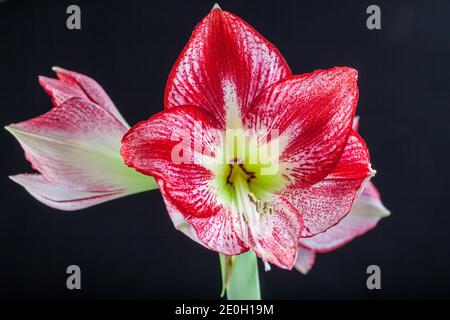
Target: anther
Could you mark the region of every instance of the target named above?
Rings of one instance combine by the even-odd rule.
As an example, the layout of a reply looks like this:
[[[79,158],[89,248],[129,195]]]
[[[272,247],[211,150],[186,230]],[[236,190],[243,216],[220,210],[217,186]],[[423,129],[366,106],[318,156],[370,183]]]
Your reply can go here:
[[[253,193],[249,193],[248,195],[249,199],[252,203],[256,205],[258,201],[254,195]]]

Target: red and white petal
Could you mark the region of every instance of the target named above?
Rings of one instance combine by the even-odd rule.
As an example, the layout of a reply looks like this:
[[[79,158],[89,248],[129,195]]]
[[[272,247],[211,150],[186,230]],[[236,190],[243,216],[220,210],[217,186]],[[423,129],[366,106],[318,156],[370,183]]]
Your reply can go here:
[[[167,196],[164,187],[164,180],[159,179],[158,183],[161,194],[166,205],[167,210],[174,226],[178,230],[199,244],[204,245],[198,238],[198,237],[193,226],[186,221],[182,213],[175,207]]]
[[[165,108],[169,109],[181,105],[194,105],[202,107],[220,120],[223,125],[226,119],[231,116],[226,114],[238,111],[245,112],[255,98],[267,87],[291,74],[288,66],[284,59],[277,49],[244,21],[236,16],[219,8],[214,8],[196,27],[189,41],[176,62],[170,74],[165,91]]]
[[[98,204],[129,195],[129,190],[123,190],[111,192],[93,192],[70,189],[56,185],[52,182],[48,181],[40,174],[20,174],[18,175],[10,176],[11,179],[23,187],[34,197],[39,201],[53,208],[68,211],[79,210]]]
[[[196,242],[209,249],[228,255],[236,255],[247,251],[249,247],[239,239],[234,228],[235,224],[233,217],[229,209],[224,207],[213,216],[203,217],[196,217],[191,215],[187,215],[179,209],[167,193],[163,179],[158,179],[158,183],[170,217],[176,229],[180,231]]]
[[[205,246],[213,250],[229,255],[239,254],[249,249],[237,237],[233,227],[233,217],[229,208],[220,203],[213,179],[214,175],[208,168],[204,167],[202,162],[197,162],[199,151],[210,153],[217,148],[220,141],[211,133],[215,131],[217,123],[210,115],[201,108],[190,106],[174,108],[156,115],[132,127],[123,139],[121,152],[126,164],[145,174],[154,176],[157,180],[171,217],[176,227],[185,228],[180,217],[192,227],[199,241]],[[176,159],[178,151],[174,154],[173,150],[180,150],[178,146],[182,147],[184,158]],[[196,241],[189,227],[181,231]],[[197,149],[193,146],[197,143]]]
[[[222,206],[216,201],[217,196],[213,187],[213,174],[204,164],[202,154],[211,154],[220,144],[220,133],[215,129],[217,125],[215,120],[206,112],[200,108],[191,106],[175,108],[155,115],[148,120],[139,123],[130,129],[123,138],[121,153],[127,165],[142,173],[164,180],[167,195],[184,214],[196,216],[211,216],[222,210]]]
[[[156,187],[153,179],[139,174],[126,166],[120,156],[120,140],[128,128],[109,112],[86,99],[73,98],[45,114],[30,120],[8,126],[6,129],[12,133],[18,140],[25,152],[26,157],[31,163],[34,169],[40,172],[49,184],[66,189],[95,193],[117,193],[126,190],[132,193],[151,189]]]
[[[300,216],[295,208],[288,202],[285,199],[276,197],[273,203],[273,213],[272,217],[273,229],[269,236],[266,237],[257,243],[250,237],[250,241],[252,248],[260,258],[281,268],[291,270],[296,260],[298,248],[298,244],[303,226]]]
[[[355,204],[354,210],[355,209],[354,213],[363,216],[379,216],[384,217],[390,215],[390,211],[383,205],[380,195],[377,189],[373,183],[369,181],[360,195]],[[355,205],[358,204],[358,206]]]
[[[319,181],[332,171],[338,161],[346,145],[351,128],[358,97],[357,78],[357,71],[347,67],[338,67],[327,70],[321,70],[308,74],[297,76],[292,76],[266,89],[257,99],[252,106],[249,112],[245,115],[247,127],[270,133],[278,131],[284,146],[279,160],[287,165],[285,175],[291,182],[302,185],[308,185]]]
[[[366,186],[361,194],[355,202],[349,214],[337,224],[324,232],[309,238],[301,238],[300,244],[317,252],[323,253],[335,250],[343,246],[349,242],[375,228],[381,218],[388,216],[390,213],[384,206],[381,201],[378,193],[374,185],[370,181]]]
[[[302,232],[302,237],[309,237],[322,232],[335,225],[349,213],[356,198],[372,174],[370,167],[369,153],[363,140],[356,132],[352,131],[342,156],[332,172],[322,180],[306,188],[298,188],[289,186],[282,192],[281,196],[284,197],[301,213],[304,225]]]
[[[46,77],[44,76],[39,76],[39,82],[48,95],[49,95],[55,108],[61,105],[65,102],[73,98],[82,98],[89,99],[84,92],[76,83],[72,83],[64,82],[60,80]]]
[[[235,228],[236,224],[235,218],[231,213],[230,209],[224,206],[222,206],[220,211],[213,215],[208,217],[200,217],[191,215],[186,217],[189,224],[192,225],[199,239],[203,245],[210,249],[226,255],[236,255],[248,251],[249,246],[246,244],[239,238]]]
[[[87,98],[111,113],[128,128],[129,126],[116,107],[108,95],[96,81],[85,75],[73,71],[67,70],[57,67],[53,67],[53,69],[56,73],[60,81],[59,83],[55,80],[44,77],[40,78],[40,82],[48,94],[52,96],[55,106],[59,105],[66,100],[60,101],[66,98],[69,99],[73,97],[80,97]]]
[[[299,250],[298,251],[297,259],[294,266],[297,270],[303,274],[306,274],[311,270],[315,263],[316,257],[316,253],[312,250],[302,247],[301,246]]]

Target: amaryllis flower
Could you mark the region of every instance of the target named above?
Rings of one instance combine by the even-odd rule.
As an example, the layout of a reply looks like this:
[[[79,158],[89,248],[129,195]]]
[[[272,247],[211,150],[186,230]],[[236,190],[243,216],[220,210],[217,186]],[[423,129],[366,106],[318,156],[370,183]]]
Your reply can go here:
[[[265,262],[266,268],[272,263],[280,267],[290,269],[295,263],[300,239],[315,236],[340,222],[350,211],[355,199],[373,173],[370,167],[369,154],[364,141],[352,128],[358,95],[356,70],[348,67],[337,67],[301,75],[293,75],[284,59],[277,49],[240,18],[215,6],[213,10],[199,23],[170,73],[165,94],[165,110],[131,128],[124,137],[121,153],[126,163],[141,173],[155,177],[175,226],[196,241],[211,249],[227,255],[237,255],[252,249]]]
[[[41,76],[38,81],[51,97],[54,107],[45,114],[30,120],[10,125],[6,127],[18,140],[25,152],[26,158],[39,173],[20,174],[9,177],[14,181],[21,185],[34,197],[45,204],[61,210],[77,210],[110,200],[139,192],[157,188],[154,179],[140,174],[124,165],[120,153],[121,138],[129,127],[111,100],[98,83],[84,75],[59,68],[53,68],[59,79],[53,79]]]
[[[308,238],[301,238],[299,242],[300,246],[295,266],[296,269],[304,274],[308,273],[315,263],[316,257],[316,253],[324,253],[333,251],[338,249],[354,239],[366,233],[376,227],[380,219],[390,215],[390,211],[386,209],[381,200],[379,192],[373,183],[369,181],[355,202],[349,214],[336,225],[330,228],[324,232]],[[359,123],[359,117],[355,117],[353,124],[353,129],[357,132]]]

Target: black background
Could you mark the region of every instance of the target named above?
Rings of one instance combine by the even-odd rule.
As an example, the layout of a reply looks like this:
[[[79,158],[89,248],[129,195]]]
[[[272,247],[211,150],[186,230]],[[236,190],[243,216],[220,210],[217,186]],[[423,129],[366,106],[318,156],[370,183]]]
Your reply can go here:
[[[365,298],[450,298],[450,225],[448,165],[449,153],[450,65],[450,1],[242,1],[221,1],[221,7],[243,18],[280,49],[295,74],[338,65],[349,65],[359,70],[360,97],[357,111],[361,116],[360,131],[371,151],[372,162],[378,173],[374,181],[392,215],[371,232],[337,251],[319,256],[315,268],[306,276],[274,267],[269,273],[260,270],[263,299]],[[0,136],[1,143],[0,208],[0,298],[178,298],[189,299],[218,297],[221,285],[218,256],[191,241],[173,228],[158,191],[143,193],[77,212],[62,212],[43,206],[6,177],[11,174],[31,171],[20,146],[5,130]],[[51,109],[51,102],[37,82],[37,74],[52,76],[51,66],[56,65],[90,75],[103,85],[129,123],[133,124],[163,109],[163,92],[168,73],[195,26],[212,8],[213,1],[171,1],[7,1],[0,4],[0,108],[2,125],[25,120],[39,115]],[[71,4],[80,5],[82,14],[82,30],[72,32],[66,28],[66,7]],[[82,270],[82,291],[69,291],[66,287],[66,266],[78,264]],[[380,265],[382,273],[382,290],[369,291],[366,287],[366,267],[372,264]],[[382,14],[382,29],[371,31],[366,28],[366,7],[371,4],[380,5]]]

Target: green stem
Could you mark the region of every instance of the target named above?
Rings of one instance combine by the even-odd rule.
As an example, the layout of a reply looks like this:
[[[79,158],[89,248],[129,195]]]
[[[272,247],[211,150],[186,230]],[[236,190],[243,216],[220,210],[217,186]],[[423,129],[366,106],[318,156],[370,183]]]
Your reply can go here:
[[[223,287],[221,296],[223,296],[226,292],[228,300],[261,300],[258,269],[257,258],[254,252],[251,250],[238,256],[227,256],[220,254]]]

